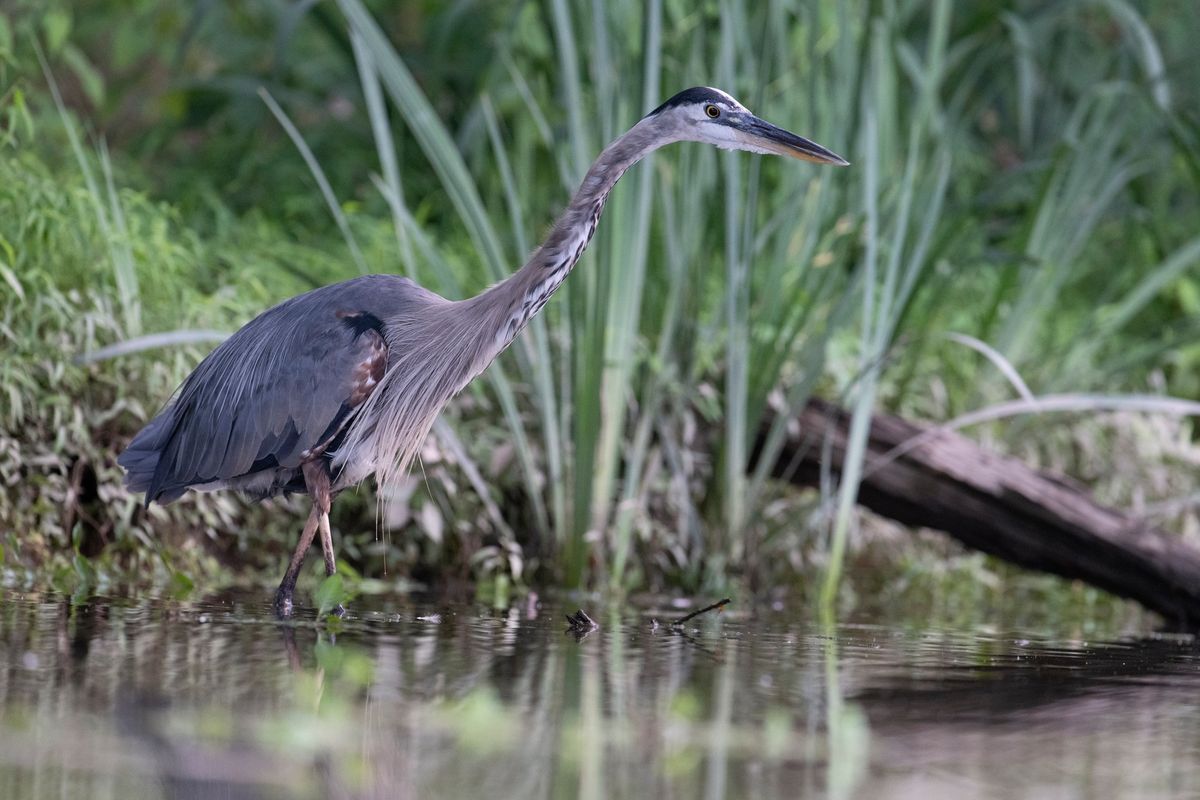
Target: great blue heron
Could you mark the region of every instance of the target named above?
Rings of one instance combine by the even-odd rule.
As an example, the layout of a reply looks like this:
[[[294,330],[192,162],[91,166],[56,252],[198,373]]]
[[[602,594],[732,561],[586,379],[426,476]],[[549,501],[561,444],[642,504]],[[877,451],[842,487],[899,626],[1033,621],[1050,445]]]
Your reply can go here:
[[[145,504],[171,502],[189,490],[235,489],[258,498],[303,491],[312,496],[312,509],[274,600],[280,614],[291,614],[295,582],[316,532],[320,529],[326,574],[333,575],[336,565],[328,518],[332,496],[374,474],[381,485],[406,471],[441,409],[504,350],[568,275],[592,237],[609,193],[626,170],[653,150],[677,141],[699,141],[725,148],[786,155],[822,164],[847,165],[845,160],[820,145],[760,120],[724,91],[699,86],[670,97],[602,151],[546,239],[519,271],[473,298],[451,302],[401,276],[369,275],[322,287],[280,303],[259,315],[218,346],[185,380],[170,403],[140,431],[120,457],[129,489],[145,493]]]

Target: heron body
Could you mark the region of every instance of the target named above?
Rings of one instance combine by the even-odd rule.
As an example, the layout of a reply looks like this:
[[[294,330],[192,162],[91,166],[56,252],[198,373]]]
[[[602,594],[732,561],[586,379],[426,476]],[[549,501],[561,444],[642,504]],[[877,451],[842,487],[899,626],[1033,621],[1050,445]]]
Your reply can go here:
[[[507,347],[567,277],[594,234],[609,193],[626,170],[651,151],[671,142],[690,140],[754,152],[786,154],[814,162],[843,165],[847,162],[825,148],[760,120],[724,92],[700,86],[680,93],[646,116],[602,152],[544,242],[519,271],[473,298],[452,302],[398,275],[367,275],[317,289],[282,302],[259,315],[216,348],[185,380],[170,403],[136,435],[119,459],[130,490],[145,493],[145,502],[171,502],[190,490],[237,490],[258,499],[291,492],[307,492],[314,504],[275,600],[280,613],[290,614],[296,578],[318,529],[328,575],[336,566],[327,514],[336,493],[372,475],[382,484],[405,473],[441,409]]]

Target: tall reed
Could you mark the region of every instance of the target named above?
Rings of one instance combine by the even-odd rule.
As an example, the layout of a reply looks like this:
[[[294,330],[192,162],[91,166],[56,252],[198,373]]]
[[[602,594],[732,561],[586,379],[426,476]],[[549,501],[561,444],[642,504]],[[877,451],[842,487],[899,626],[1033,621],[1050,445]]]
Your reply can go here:
[[[854,167],[832,172],[683,145],[647,161],[618,189],[585,261],[517,348],[488,373],[510,431],[540,534],[557,543],[567,585],[606,582],[618,588],[638,579],[633,558],[653,494],[703,480],[706,490],[674,492],[675,504],[701,503],[680,513],[676,552],[695,583],[718,582],[729,566],[755,563],[763,530],[758,518],[787,420],[825,382],[853,408],[849,455],[835,503],[824,598],[832,603],[852,516],[869,418],[882,390],[919,392],[932,338],[947,332],[987,342],[1019,376],[1045,355],[1037,347],[1064,291],[1089,271],[1089,245],[1151,163],[1132,147],[1139,116],[1122,119],[1126,98],[1148,98],[1147,114],[1166,114],[1172,89],[1150,26],[1126,3],[1100,4],[1131,35],[1124,45],[1145,70],[1142,79],[1114,80],[1047,107],[1042,42],[1064,33],[1082,11],[1026,14],[938,0],[927,8],[887,3],[720,2],[710,9],[623,0],[582,6],[558,1],[525,11],[553,45],[553,63],[540,73],[518,39],[501,41],[495,80],[479,101],[486,136],[473,151],[485,176],[479,179],[392,46],[359,0],[338,0],[349,23],[381,161],[379,186],[392,210],[406,271],[455,297],[482,288],[448,280],[454,257],[416,227],[401,190],[384,94],[437,173],[491,280],[512,271],[601,147],[669,93],[698,83],[720,84],[761,114],[847,153]],[[1016,175],[1041,187],[1015,225],[1022,252],[991,278],[966,263],[963,235],[987,209],[960,192],[979,172],[975,124],[994,109],[976,97],[1006,62],[1016,76],[1002,118],[1016,120],[1011,139],[1026,160]],[[1119,298],[1091,337],[1059,354],[1064,379],[1086,389],[1097,352],[1200,256],[1195,239],[1182,244]],[[960,293],[954,282],[985,287],[968,326],[932,304]],[[714,466],[700,470],[691,456],[696,419],[718,422]],[[965,382],[979,401],[1002,394],[1009,381],[986,371]],[[1059,388],[1053,376],[1035,374],[1034,391]],[[828,369],[831,346],[856,354]],[[762,436],[758,467],[749,471],[751,446]]]

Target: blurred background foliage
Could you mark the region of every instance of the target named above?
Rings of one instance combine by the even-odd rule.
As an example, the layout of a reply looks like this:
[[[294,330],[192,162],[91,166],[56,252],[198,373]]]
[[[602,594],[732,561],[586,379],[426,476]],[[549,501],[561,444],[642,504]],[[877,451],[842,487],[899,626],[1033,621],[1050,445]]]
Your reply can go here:
[[[500,594],[526,583],[698,592],[742,584],[804,588],[814,568],[882,560],[906,585],[958,558],[966,581],[1004,591],[1003,568],[905,537],[854,512],[854,481],[811,495],[775,484],[749,457],[760,431],[770,454],[790,414],[816,392],[866,415],[879,408],[937,422],[1014,397],[1015,389],[995,363],[960,341],[988,343],[1034,392],[1147,393],[1199,398],[1200,214],[1200,20],[1189,1],[883,0],[433,2],[12,0],[0,10],[0,463],[4,581],[18,584],[147,581],[186,590],[193,582],[275,575],[302,517],[297,500],[255,505],[213,494],[148,512],[122,490],[114,455],[211,345],[190,344],[80,366],[75,356],[143,334],[181,329],[231,331],[274,301],[366,270],[407,273],[450,298],[472,294],[520,265],[601,146],[670,94],[697,83],[727,88],[759,114],[848,156],[852,169],[821,170],[685,145],[654,156],[623,181],[578,272],[521,340],[456,402],[423,455],[423,473],[387,492],[380,526],[370,490],[347,494],[334,508],[348,576],[442,584],[473,580]],[[1098,412],[1017,419],[971,430],[991,446],[1074,475],[1109,499],[1195,535],[1194,435],[1189,421]],[[264,90],[303,137],[293,141],[263,98]]]

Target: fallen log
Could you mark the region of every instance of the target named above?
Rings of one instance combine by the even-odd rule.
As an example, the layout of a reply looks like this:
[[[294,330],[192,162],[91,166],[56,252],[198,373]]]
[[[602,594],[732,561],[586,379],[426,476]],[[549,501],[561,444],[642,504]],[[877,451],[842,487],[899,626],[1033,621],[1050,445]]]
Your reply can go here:
[[[1200,629],[1200,551],[1174,535],[1096,501],[1087,490],[1062,477],[1034,469],[1017,459],[990,452],[958,433],[923,427],[893,415],[874,415],[858,503],[902,524],[942,531],[965,545],[1021,566],[1079,580],[1136,601],[1165,617],[1167,623],[1194,630]],[[850,415],[845,409],[816,400],[810,402],[791,427],[773,474],[799,485],[817,486],[822,455],[828,455],[830,469],[838,475],[845,455]],[[916,438],[922,437],[897,456],[895,449]]]

